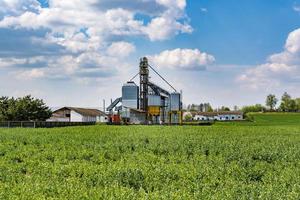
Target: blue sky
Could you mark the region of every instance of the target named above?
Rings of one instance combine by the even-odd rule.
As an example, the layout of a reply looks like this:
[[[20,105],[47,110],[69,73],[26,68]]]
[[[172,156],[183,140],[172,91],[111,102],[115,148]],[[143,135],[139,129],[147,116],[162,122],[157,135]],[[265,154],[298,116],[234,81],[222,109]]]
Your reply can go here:
[[[184,104],[192,103],[211,102],[215,107],[224,105],[229,106],[263,103],[266,95],[272,92],[278,96],[287,91],[294,97],[300,97],[299,87],[300,77],[300,1],[296,0],[228,0],[224,1],[208,0],[134,0],[130,1],[118,0],[68,0],[64,1],[56,0],[3,0],[0,5],[0,95],[19,96],[30,94],[43,99],[51,106],[75,106],[92,107],[101,106],[102,99],[108,100],[120,96],[122,84],[134,75],[138,68],[139,57],[148,56],[152,64],[179,90],[184,90]],[[153,79],[158,80],[153,74]]]

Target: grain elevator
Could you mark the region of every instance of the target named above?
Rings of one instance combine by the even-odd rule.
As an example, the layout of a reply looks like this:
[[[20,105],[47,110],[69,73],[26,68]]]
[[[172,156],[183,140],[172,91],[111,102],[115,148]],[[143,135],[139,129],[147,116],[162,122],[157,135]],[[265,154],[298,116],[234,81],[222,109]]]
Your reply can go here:
[[[107,109],[111,116],[121,116],[117,119],[120,119],[120,123],[131,124],[182,124],[182,94],[180,93],[163,77],[151,66],[150,66],[146,57],[140,59],[139,72],[129,81],[122,86],[122,97],[118,98],[114,101],[111,104]],[[150,70],[154,72],[158,76],[174,91],[171,92],[166,90],[154,83],[150,79]],[[133,80],[139,76],[139,84],[136,84]],[[117,106],[120,102],[121,106]]]

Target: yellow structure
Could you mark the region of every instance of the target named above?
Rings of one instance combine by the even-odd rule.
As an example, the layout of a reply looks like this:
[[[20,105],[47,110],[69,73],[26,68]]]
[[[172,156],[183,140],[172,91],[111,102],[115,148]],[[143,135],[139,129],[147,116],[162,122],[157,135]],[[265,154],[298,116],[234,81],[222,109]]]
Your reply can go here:
[[[158,106],[149,106],[148,109],[148,114],[152,116],[159,116],[160,114],[160,107]]]

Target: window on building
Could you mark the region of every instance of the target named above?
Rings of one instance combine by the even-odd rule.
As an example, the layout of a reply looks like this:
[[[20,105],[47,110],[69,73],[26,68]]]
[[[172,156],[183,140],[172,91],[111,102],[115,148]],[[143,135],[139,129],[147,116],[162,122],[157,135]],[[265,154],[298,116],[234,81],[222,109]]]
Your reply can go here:
[[[64,115],[69,118],[71,115],[69,114]]]

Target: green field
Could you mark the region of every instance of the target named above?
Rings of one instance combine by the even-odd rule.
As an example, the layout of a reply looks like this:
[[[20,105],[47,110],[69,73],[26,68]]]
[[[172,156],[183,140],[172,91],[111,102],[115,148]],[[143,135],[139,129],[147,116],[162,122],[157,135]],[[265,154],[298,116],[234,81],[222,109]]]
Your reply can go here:
[[[300,114],[259,114],[253,116],[254,122],[228,123],[218,123],[212,126],[192,126],[174,127],[146,126],[100,126],[45,129],[0,129],[0,199],[206,199],[300,199]]]

